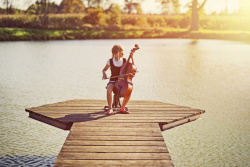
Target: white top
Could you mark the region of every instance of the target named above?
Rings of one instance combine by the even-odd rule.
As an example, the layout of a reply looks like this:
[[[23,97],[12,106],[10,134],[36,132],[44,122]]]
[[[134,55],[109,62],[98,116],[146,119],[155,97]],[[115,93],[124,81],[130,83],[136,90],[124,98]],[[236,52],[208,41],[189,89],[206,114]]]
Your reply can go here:
[[[113,62],[114,66],[119,67],[121,67],[123,64],[123,57],[121,57],[118,61],[114,58],[113,57]],[[107,62],[107,63],[110,67],[110,58]]]

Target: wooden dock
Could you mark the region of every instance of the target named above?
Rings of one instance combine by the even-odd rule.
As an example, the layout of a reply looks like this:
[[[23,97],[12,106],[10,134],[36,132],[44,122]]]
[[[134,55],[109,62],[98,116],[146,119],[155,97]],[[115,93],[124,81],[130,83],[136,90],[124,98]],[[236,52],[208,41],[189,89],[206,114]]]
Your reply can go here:
[[[130,101],[128,105],[131,114],[122,114],[118,113],[115,115],[107,116],[103,109],[106,104],[106,100],[70,100],[53,104],[49,104],[38,107],[30,108],[26,109],[30,117],[37,120],[65,130],[71,130],[59,154],[54,166],[174,166],[163,138],[161,131],[169,129],[179,125],[193,121],[199,118],[205,111],[188,107],[153,101]]]

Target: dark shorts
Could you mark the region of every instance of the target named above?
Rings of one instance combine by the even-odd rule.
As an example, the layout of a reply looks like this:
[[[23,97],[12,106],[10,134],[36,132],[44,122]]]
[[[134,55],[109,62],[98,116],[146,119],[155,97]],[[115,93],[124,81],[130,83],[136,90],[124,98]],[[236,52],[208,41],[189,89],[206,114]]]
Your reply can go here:
[[[111,83],[111,85],[115,85],[116,81],[109,81],[106,87],[107,90],[107,88]]]

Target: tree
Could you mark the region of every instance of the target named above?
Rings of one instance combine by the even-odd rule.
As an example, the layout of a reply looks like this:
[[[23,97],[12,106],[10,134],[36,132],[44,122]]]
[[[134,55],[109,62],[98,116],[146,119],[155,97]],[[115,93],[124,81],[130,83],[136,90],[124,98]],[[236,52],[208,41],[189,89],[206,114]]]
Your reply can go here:
[[[240,7],[238,11],[238,14],[245,16],[249,16],[250,14],[250,9],[249,11],[250,5],[250,4],[249,0],[240,0]]]
[[[54,2],[50,3],[49,1],[45,2],[40,1],[36,1],[36,3],[35,4],[31,4],[26,11],[26,13],[31,14],[44,14],[59,13],[59,6]]]
[[[169,14],[172,10],[172,8],[175,13],[179,13],[180,7],[179,0],[155,0],[156,2],[160,2],[161,3],[162,11],[163,9],[164,13],[168,13]]]
[[[192,5],[191,7],[192,11],[191,18],[191,22],[190,31],[194,31],[199,30],[199,10],[201,10],[205,4],[207,0],[204,0],[202,4],[198,7],[198,0],[192,0]]]
[[[13,5],[12,7],[12,5],[13,1],[11,0],[3,0],[3,4],[6,5],[6,14],[11,14],[12,12]]]
[[[26,11],[26,13],[31,14],[41,14],[58,13],[59,11],[59,6],[53,2],[51,4],[49,0],[38,0],[34,3],[36,4],[31,4]]]
[[[108,10],[107,10],[109,17],[109,24],[114,25],[120,25],[121,23],[121,12],[120,8],[118,4],[111,4]]]
[[[88,8],[93,7],[91,8],[96,7],[100,7],[104,8],[104,6],[108,4],[109,5],[110,5],[109,1],[111,0],[82,0],[84,3],[85,1],[85,3]]]
[[[104,25],[105,23],[105,15],[102,8],[98,7],[100,8],[88,8],[87,10],[87,14],[84,18],[84,22],[87,23],[94,25]]]
[[[83,13],[83,12],[85,8],[85,7],[82,1],[80,0],[63,0],[60,5],[61,14],[62,13]]]
[[[125,0],[125,4],[124,9],[125,13],[131,14],[132,13],[136,11],[136,13],[142,13],[142,10],[140,6],[140,2],[144,1],[142,0]]]

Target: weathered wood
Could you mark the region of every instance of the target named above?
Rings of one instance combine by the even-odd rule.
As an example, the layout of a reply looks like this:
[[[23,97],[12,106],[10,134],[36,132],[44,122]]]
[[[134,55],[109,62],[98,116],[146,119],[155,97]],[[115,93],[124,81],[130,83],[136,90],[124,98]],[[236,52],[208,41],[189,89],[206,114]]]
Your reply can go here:
[[[51,118],[34,112],[29,112],[29,117],[44,123],[51,125],[64,130],[70,130],[72,126],[73,123],[71,122],[62,122]]]
[[[40,107],[38,108],[33,108],[27,109],[27,111],[40,112],[49,112],[69,113],[73,113],[78,112],[83,113],[81,112],[88,113],[96,114],[104,112],[103,107],[81,107],[77,108],[71,107]],[[129,107],[129,109],[133,111],[135,113],[139,112],[142,113],[150,113],[154,111],[160,113],[168,112],[171,113],[190,113],[199,112],[200,110],[188,108],[179,108],[175,107],[171,108],[156,107],[142,108]]]
[[[112,136],[87,136],[83,134],[73,134],[75,135],[69,134],[67,138],[67,140],[80,140],[97,141],[163,141],[165,140],[161,137],[143,136]]]
[[[57,120],[61,120],[65,119],[65,121],[70,122],[68,121],[73,119],[72,123],[73,121],[74,123],[74,119],[81,119],[85,120],[94,119],[111,120],[149,120],[162,120],[160,119],[166,120],[170,120],[182,118],[190,115],[180,116],[165,116],[160,117],[148,116],[132,116],[134,115],[126,116],[122,115],[124,114],[119,114],[112,116],[108,116],[104,115],[100,116],[99,115],[95,116],[93,116],[85,114],[74,114],[70,115],[60,114],[44,114],[45,116],[53,118],[56,118],[61,117]]]
[[[80,128],[76,127],[72,127],[71,130],[73,132],[94,132],[98,131],[105,132],[112,132],[110,131],[115,132],[142,132],[142,131],[146,133],[161,133],[160,128],[159,129],[153,128],[136,128],[130,127],[132,128],[124,127],[103,127],[105,128],[97,127],[82,127]]]
[[[135,146],[137,145],[131,146],[93,146],[67,146],[65,144],[61,151],[62,152],[66,152],[89,153],[168,153],[168,150],[165,148],[167,147],[163,147],[157,146],[159,147],[151,146]]]
[[[172,167],[173,165],[172,161],[170,160],[59,160],[61,161],[57,161],[54,166],[57,167],[81,167],[86,166],[90,167],[94,166],[94,167],[98,166],[107,167],[117,167],[115,166],[124,167],[130,167],[147,166],[166,167]]]
[[[114,131],[116,132],[110,131],[97,131],[93,132],[81,131],[74,132],[76,131],[72,131],[71,134],[73,136],[139,136],[137,135],[141,136],[145,136],[160,137],[162,136],[161,133],[150,132],[138,131],[137,132],[133,131],[124,131],[120,132]]]
[[[96,141],[94,140],[101,141],[163,141],[165,140],[161,137],[155,136],[129,136],[131,137],[125,136],[87,136],[83,134],[72,134],[70,133],[67,138],[68,141],[68,139],[73,140],[73,139],[78,140],[83,140]]]
[[[62,129],[69,129],[71,130],[59,154],[54,166],[137,166],[173,166],[172,161],[162,135],[161,131],[198,119],[205,111],[188,107],[153,101],[130,101],[128,106],[131,114],[120,114],[119,112],[115,115],[107,116],[104,111],[104,107],[106,104],[106,100],[72,100],[25,109],[32,118]]]
[[[169,160],[171,159],[169,153],[143,153],[145,152],[141,153],[85,153],[73,152],[75,153],[69,152],[60,152],[59,156],[57,160],[60,161],[60,159],[66,159],[77,160],[81,159],[86,160],[94,159],[98,160],[103,159],[103,160],[110,159],[108,160],[112,159],[117,160],[115,159],[124,160],[133,160],[137,159],[142,160],[150,160],[148,159],[155,160]]]
[[[144,140],[136,141],[98,141],[80,140],[74,140],[67,139],[64,145],[67,146],[157,146],[166,147],[166,145],[164,141],[142,141]]]
[[[167,130],[173,128],[177,126],[181,126],[180,125],[194,121],[200,118],[200,115],[195,115],[193,116],[189,116],[191,117],[184,118],[180,120],[167,123],[160,123],[160,127],[162,131]]]
[[[102,123],[98,122],[77,122],[79,123],[74,123],[72,127],[72,128],[77,127],[116,127],[133,128],[159,128],[159,125],[158,124],[146,123],[140,124],[142,123],[129,123],[117,124],[113,125],[115,124],[111,122]]]

